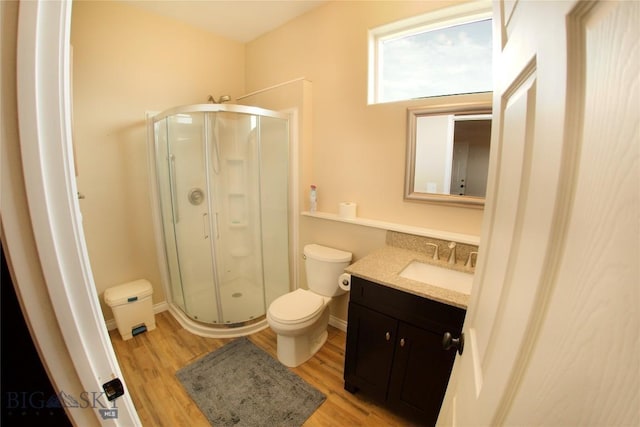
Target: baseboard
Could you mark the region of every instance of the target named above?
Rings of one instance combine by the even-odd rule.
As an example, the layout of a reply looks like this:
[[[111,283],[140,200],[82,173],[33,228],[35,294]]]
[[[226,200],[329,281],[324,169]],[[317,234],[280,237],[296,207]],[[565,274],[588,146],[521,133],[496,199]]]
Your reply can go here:
[[[154,314],[157,314],[164,311],[167,311],[169,307],[168,307],[168,302],[164,301],[153,305],[153,310]],[[107,329],[109,331],[113,330],[117,328],[116,322],[114,318],[105,321]]]
[[[346,333],[347,329],[347,322],[344,320],[331,315],[329,320],[329,324]]]
[[[347,322],[344,320],[331,315],[329,320],[329,324],[334,327],[344,332],[348,331],[347,330]],[[154,315],[164,311],[168,311],[168,302],[164,301],[154,305],[153,307]],[[117,327],[115,320],[113,318],[106,321],[106,326],[109,331],[116,329]]]

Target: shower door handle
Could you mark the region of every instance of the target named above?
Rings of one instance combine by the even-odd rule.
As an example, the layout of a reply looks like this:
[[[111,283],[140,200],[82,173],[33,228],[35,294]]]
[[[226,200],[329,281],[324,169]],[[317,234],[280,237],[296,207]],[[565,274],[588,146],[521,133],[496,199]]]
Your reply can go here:
[[[176,191],[177,191],[175,171],[175,157],[172,153],[169,157],[170,161],[170,189],[173,208],[174,218],[174,223],[179,223],[179,214]]]
[[[203,229],[204,239],[208,239],[209,237],[210,232],[209,228],[208,213],[204,212],[206,213],[203,213]]]

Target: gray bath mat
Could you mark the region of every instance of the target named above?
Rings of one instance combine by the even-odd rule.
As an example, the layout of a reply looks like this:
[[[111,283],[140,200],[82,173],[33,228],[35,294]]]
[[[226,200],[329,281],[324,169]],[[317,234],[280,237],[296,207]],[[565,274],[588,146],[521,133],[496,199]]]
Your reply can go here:
[[[245,338],[239,338],[212,352],[193,363],[177,371],[176,375],[195,402],[213,426],[288,426],[300,426],[326,399],[325,395],[307,383],[283,365]]]

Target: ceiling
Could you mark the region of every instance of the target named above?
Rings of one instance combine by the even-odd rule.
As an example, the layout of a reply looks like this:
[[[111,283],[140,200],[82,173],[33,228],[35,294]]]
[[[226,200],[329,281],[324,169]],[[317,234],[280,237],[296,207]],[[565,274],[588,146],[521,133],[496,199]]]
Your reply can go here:
[[[265,0],[128,0],[124,3],[164,16],[178,20],[195,27],[203,29],[230,39],[245,43],[250,41],[317,7],[327,1],[325,0],[318,1],[312,0],[285,0],[281,1]]]

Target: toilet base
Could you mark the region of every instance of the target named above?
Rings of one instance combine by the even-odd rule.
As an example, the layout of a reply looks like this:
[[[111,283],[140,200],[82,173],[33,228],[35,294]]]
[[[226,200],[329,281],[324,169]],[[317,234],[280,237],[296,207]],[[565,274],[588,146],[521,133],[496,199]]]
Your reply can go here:
[[[284,365],[288,367],[296,367],[302,364],[311,358],[326,342],[328,335],[327,329],[318,335],[312,336],[305,335],[291,336],[277,335],[277,356],[279,361]]]
[[[305,327],[305,326],[291,330],[287,330],[281,329],[272,323],[270,325],[277,335],[277,359],[284,365],[288,367],[295,367],[300,365],[308,360],[323,346],[327,339],[328,335],[327,330],[330,316],[328,307],[325,307],[319,319]]]

